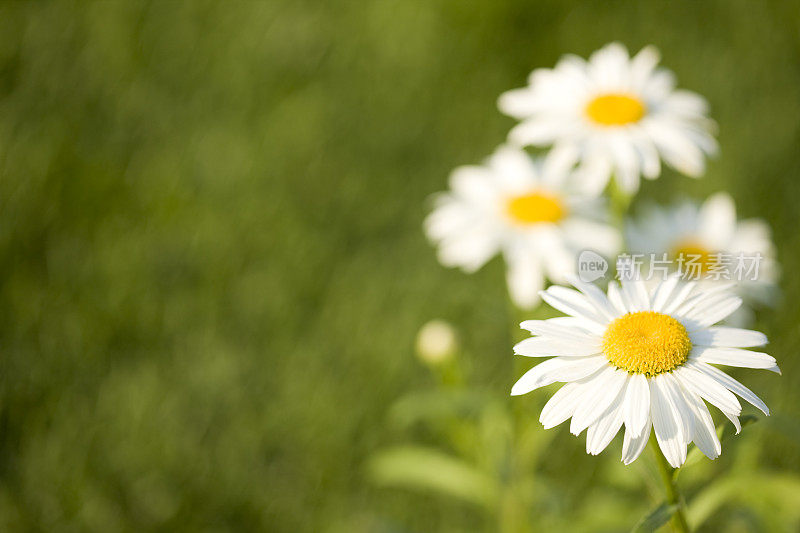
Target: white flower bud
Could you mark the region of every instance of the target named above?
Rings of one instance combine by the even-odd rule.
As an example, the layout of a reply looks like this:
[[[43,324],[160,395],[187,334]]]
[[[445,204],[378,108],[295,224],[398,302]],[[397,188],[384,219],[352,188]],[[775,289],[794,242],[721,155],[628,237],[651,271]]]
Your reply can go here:
[[[424,325],[418,332],[416,343],[417,354],[420,359],[427,364],[436,365],[440,364],[452,358],[455,354],[458,348],[458,342],[456,333],[454,329],[448,322],[441,320],[431,320]]]

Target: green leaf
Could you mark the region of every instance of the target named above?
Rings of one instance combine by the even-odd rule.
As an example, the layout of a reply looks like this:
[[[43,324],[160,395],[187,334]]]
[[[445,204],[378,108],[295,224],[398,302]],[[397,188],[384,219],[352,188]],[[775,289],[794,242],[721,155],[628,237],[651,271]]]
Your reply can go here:
[[[678,505],[664,502],[653,510],[639,521],[632,530],[633,533],[647,533],[656,531],[657,529],[666,524],[678,509]]]
[[[740,505],[755,506],[761,501],[767,502],[768,512],[772,514],[786,511],[797,514],[797,510],[800,506],[800,477],[789,474],[764,472],[725,477],[712,483],[694,497],[688,511],[688,521],[693,528],[699,527],[718,510],[728,503],[736,503]]]
[[[401,446],[378,453],[368,463],[367,467],[370,478],[379,485],[401,487],[422,490],[428,490],[460,499],[493,510],[498,502],[499,488],[496,481],[486,473],[460,459],[446,454],[434,449],[417,446]]]

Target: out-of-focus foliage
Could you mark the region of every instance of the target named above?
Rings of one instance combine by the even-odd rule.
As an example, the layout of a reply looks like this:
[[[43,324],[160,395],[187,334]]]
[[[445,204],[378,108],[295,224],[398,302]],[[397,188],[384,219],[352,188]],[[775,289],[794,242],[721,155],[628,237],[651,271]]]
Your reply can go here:
[[[669,174],[641,192],[664,199],[679,191],[701,197],[724,188],[736,198],[742,216],[763,216],[772,224],[783,270],[785,299],[778,310],[759,315],[785,376],[737,375],[764,394],[775,415],[726,442],[722,459],[697,463],[680,477],[698,503],[692,518],[709,528],[770,529],[787,517],[752,512],[753,504],[770,511],[776,498],[797,498],[799,420],[798,379],[800,233],[796,232],[800,189],[797,155],[800,73],[800,15],[795,2],[712,1],[640,2],[390,0],[373,2],[9,2],[0,6],[0,483],[0,530],[187,531],[470,531],[495,528],[470,502],[371,483],[368,456],[407,441],[433,447],[442,440],[405,410],[406,424],[393,425],[390,406],[406,392],[433,386],[428,372],[412,357],[417,328],[432,317],[443,317],[459,327],[465,371],[493,400],[469,410],[483,432],[467,443],[497,442],[461,453],[493,465],[508,455],[481,457],[511,437],[487,415],[516,378],[500,262],[495,261],[473,277],[440,268],[419,230],[429,194],[442,188],[451,167],[479,160],[501,142],[512,122],[494,110],[500,92],[521,85],[531,68],[552,65],[565,51],[583,55],[613,39],[636,49],[653,42],[684,85],[707,96],[720,127],[721,156],[699,182]],[[582,443],[561,427],[535,438],[554,439],[540,459],[546,481],[532,493],[546,525],[573,512],[575,529],[617,529],[656,505],[642,496],[640,467],[625,468],[616,461],[618,442],[600,459],[584,455]],[[512,463],[495,470],[511,480],[530,476]],[[520,399],[522,413],[535,429],[536,405]],[[714,472],[735,468],[724,485],[710,485]],[[401,451],[437,463],[442,457],[408,447]],[[491,500],[488,486],[469,495]]]

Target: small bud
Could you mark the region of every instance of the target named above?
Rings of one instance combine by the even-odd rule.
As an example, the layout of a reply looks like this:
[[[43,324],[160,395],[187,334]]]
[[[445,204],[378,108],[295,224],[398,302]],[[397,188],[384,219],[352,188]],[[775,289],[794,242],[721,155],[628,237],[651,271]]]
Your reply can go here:
[[[416,343],[417,355],[424,363],[432,365],[438,365],[454,357],[458,347],[458,342],[455,330],[448,322],[441,320],[431,320],[424,325],[418,332]]]

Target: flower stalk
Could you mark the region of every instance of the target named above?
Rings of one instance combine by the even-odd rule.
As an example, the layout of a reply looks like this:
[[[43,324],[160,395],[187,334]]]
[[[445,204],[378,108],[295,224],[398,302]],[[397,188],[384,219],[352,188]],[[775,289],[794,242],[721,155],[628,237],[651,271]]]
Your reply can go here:
[[[671,467],[659,448],[655,435],[651,434],[649,444],[653,452],[665,490],[667,503],[671,506],[677,506],[671,518],[672,526],[675,531],[682,533],[689,533],[690,530],[686,518],[686,512],[685,505],[677,486],[675,479],[677,469]]]

